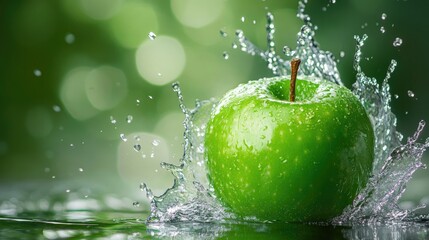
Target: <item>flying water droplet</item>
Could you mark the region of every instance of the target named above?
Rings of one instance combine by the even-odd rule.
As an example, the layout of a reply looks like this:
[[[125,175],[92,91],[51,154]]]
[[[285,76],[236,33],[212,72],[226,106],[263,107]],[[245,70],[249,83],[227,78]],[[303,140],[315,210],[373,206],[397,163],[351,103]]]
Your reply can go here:
[[[126,120],[127,123],[131,123],[133,119],[133,116],[131,115],[127,115]]]
[[[222,37],[227,37],[228,35],[225,31],[221,30],[219,32]]]
[[[135,201],[132,203],[134,207],[139,207],[140,206],[140,202],[136,201]]]
[[[414,98],[415,96],[414,92],[413,92],[410,90],[408,90],[407,93],[409,97]]]
[[[159,146],[160,141],[156,139],[152,141],[152,145],[155,146]]]
[[[75,41],[75,35],[71,33],[67,33],[65,37],[65,42],[68,44],[73,44]]]
[[[384,26],[381,26],[380,28],[380,32],[383,33],[385,33],[385,29]]]
[[[398,93],[397,95],[396,93],[394,96],[395,99],[398,99],[399,97]]]
[[[401,38],[397,37],[397,39],[396,37],[393,43],[393,46],[396,47],[398,47],[402,45],[403,41]]]
[[[140,141],[141,139],[142,138],[138,135],[137,135],[133,138],[137,141]]]
[[[79,168],[79,170],[78,168],[79,172],[83,172],[84,171],[83,168]]]
[[[241,22],[244,22],[245,21],[245,17],[243,15],[241,18]]]
[[[383,20],[385,20],[387,18],[387,14],[386,13],[382,13],[381,18]]]
[[[42,73],[40,69],[35,69],[33,72],[36,77],[38,77],[42,76]]]
[[[148,36],[150,40],[155,40],[156,38],[156,34],[153,32],[149,32]]]
[[[125,142],[128,140],[125,135],[126,134],[121,133],[120,135],[120,139]]]
[[[61,110],[60,106],[56,105],[55,105],[51,108],[53,108],[54,112],[61,112]]]
[[[340,52],[340,57],[344,58],[343,57],[345,56],[345,52],[343,51]]]

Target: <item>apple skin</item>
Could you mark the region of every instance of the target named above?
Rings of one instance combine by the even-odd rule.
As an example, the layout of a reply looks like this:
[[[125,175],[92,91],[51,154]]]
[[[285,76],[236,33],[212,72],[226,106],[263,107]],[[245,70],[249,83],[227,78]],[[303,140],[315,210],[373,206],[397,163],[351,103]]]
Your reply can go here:
[[[369,117],[358,99],[346,88],[330,82],[308,77],[298,77],[296,84],[296,102],[289,102],[289,81],[284,78],[266,78],[240,85],[226,94],[214,108],[207,126],[205,138],[205,155],[207,162],[208,176],[216,195],[222,204],[241,218],[293,222],[311,222],[326,221],[341,214],[344,208],[353,202],[358,193],[366,184],[371,173],[374,155],[374,133]]]

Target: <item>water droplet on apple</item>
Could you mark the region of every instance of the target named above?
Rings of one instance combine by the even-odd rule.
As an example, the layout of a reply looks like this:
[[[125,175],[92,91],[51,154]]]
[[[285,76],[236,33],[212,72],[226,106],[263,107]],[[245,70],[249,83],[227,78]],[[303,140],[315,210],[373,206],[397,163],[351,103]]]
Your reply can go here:
[[[223,57],[225,60],[229,59],[229,55],[226,51],[224,52],[223,53]]]
[[[289,56],[290,52],[291,52],[290,47],[286,46],[284,46],[282,52],[283,50],[283,53],[288,56]]]
[[[120,135],[120,139],[125,142],[127,141],[127,139],[125,135],[126,134],[121,133]]]
[[[153,32],[149,32],[148,36],[150,40],[155,40],[156,38],[156,34]]]
[[[133,116],[131,115],[127,115],[126,120],[127,123],[131,123],[133,119]]]
[[[110,116],[110,121],[112,124],[116,124],[117,123],[116,118],[115,120],[113,116]]]
[[[137,152],[139,152],[141,149],[141,145],[139,144],[135,144],[133,147],[133,149]]]

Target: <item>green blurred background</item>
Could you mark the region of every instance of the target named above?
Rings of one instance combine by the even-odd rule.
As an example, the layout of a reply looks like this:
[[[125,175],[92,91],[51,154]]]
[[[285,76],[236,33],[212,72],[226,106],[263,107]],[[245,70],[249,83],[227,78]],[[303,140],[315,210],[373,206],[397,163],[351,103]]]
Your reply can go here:
[[[272,75],[263,61],[232,48],[235,29],[243,29],[250,40],[265,49],[265,18],[267,10],[274,14],[276,27],[276,41],[279,55],[284,44],[295,48],[296,34],[303,22],[296,18],[297,1],[273,0],[178,0],[164,1],[156,0],[29,0],[25,1],[1,1],[0,9],[0,185],[19,188],[20,184],[29,182],[40,183],[39,188],[57,184],[65,185],[78,182],[82,185],[94,185],[126,196],[143,198],[138,187],[140,182],[146,182],[159,194],[172,184],[172,176],[158,166],[161,161],[177,163],[182,154],[183,116],[178,106],[178,100],[171,87],[172,82],[179,80],[187,107],[193,107],[195,99],[207,99],[220,96],[229,89],[248,80]],[[412,135],[420,119],[429,120],[428,108],[429,22],[426,18],[429,6],[425,1],[409,0],[356,0],[331,2],[327,1],[310,1],[307,10],[318,29],[316,37],[322,49],[330,51],[336,56],[343,81],[349,88],[354,81],[352,62],[355,46],[354,35],[369,34],[364,50],[365,59],[362,64],[366,74],[382,80],[392,57],[400,63],[391,80],[391,92],[399,97],[393,99],[392,106],[398,118],[398,129],[406,136]],[[427,171],[421,171],[416,176],[407,194],[407,199],[419,199],[429,193],[426,186],[429,182]],[[393,43],[397,36],[403,40],[402,46],[394,47]],[[407,90],[414,92],[414,97],[408,97]],[[226,32],[226,36],[221,36],[220,31]],[[428,129],[422,135],[428,137]]]

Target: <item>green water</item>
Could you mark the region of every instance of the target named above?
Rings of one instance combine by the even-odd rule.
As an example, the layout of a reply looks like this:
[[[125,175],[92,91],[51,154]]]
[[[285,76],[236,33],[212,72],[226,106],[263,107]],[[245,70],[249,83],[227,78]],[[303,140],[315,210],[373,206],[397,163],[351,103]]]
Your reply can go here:
[[[241,222],[230,220],[215,221],[208,223],[187,221],[164,223],[146,223],[150,208],[148,203],[142,202],[138,205],[133,204],[133,200],[112,192],[105,191],[79,184],[74,185],[71,192],[63,192],[64,188],[42,183],[31,183],[27,184],[13,184],[1,187],[0,198],[0,239],[299,239],[429,239],[429,220],[420,220],[384,223],[343,225],[282,223],[269,223]]]
[[[0,239],[172,239],[296,239],[429,239],[429,222],[424,222],[408,224],[403,223],[389,224],[379,224],[360,226],[333,226],[327,225],[264,223],[188,223],[190,222],[146,225],[143,219],[148,216],[149,212],[102,210],[104,211],[82,211],[42,212],[25,212],[16,217],[0,216]]]

